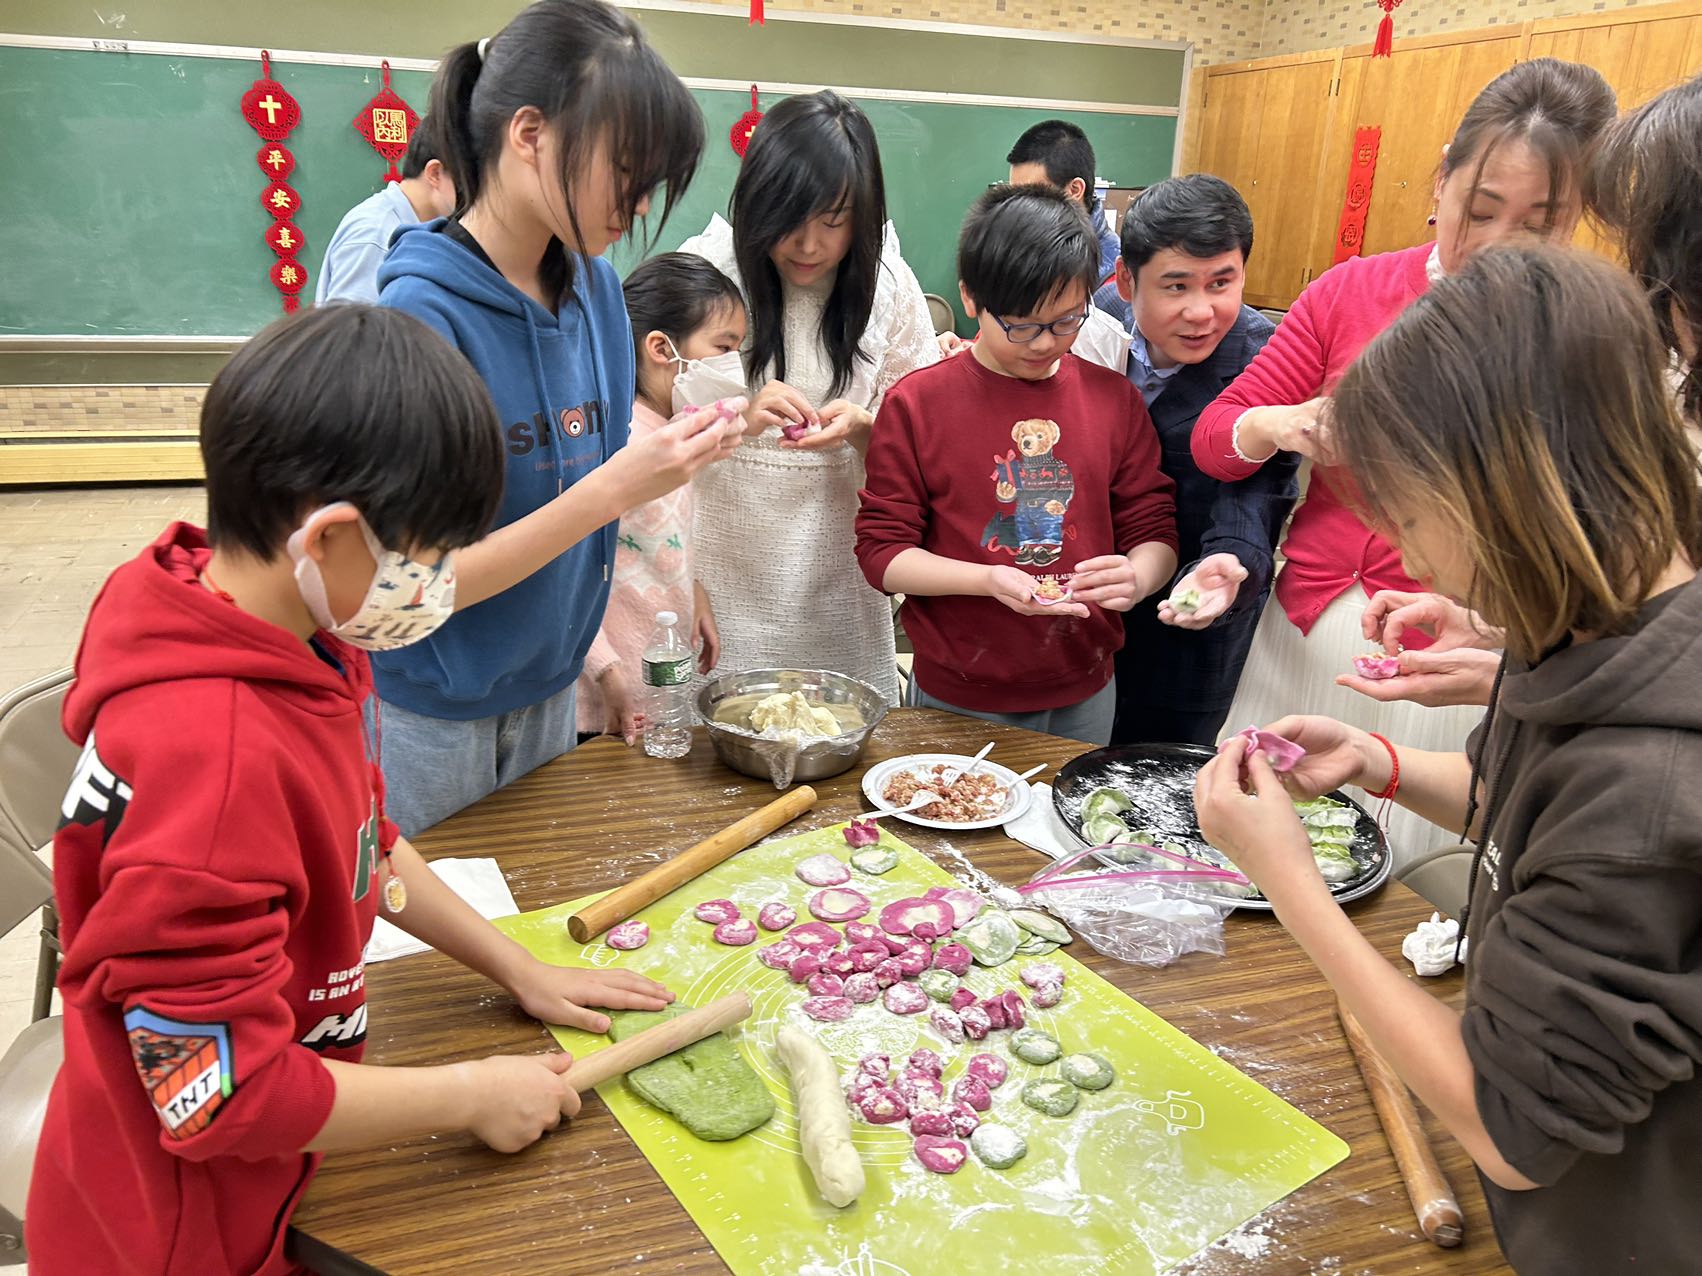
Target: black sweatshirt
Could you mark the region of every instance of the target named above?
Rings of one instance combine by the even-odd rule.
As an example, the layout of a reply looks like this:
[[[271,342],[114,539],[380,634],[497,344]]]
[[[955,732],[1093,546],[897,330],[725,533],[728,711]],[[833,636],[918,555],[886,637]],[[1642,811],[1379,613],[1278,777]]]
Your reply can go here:
[[[1483,760],[1489,826],[1469,915],[1468,1001],[1463,1028],[1482,1119],[1501,1156],[1541,1187],[1519,1193],[1483,1183],[1502,1248],[1520,1276],[1702,1273],[1702,831],[1702,576],[1645,604],[1630,634],[1573,645],[1528,668],[1508,667]]]

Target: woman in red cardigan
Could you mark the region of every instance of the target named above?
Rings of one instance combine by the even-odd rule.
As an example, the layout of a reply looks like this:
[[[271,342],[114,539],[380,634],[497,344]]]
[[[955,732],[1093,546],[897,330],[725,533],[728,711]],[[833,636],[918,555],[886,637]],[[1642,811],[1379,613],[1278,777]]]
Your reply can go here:
[[[1531,237],[1565,243],[1582,213],[1581,169],[1592,144],[1616,113],[1613,92],[1598,72],[1583,65],[1542,58],[1518,64],[1492,81],[1473,101],[1445,152],[1436,186],[1435,242],[1342,263],[1318,278],[1301,294],[1260,355],[1200,417],[1192,437],[1193,456],[1203,472],[1225,481],[1245,479],[1283,450],[1314,461],[1308,492],[1296,511],[1283,547],[1284,563],[1256,635],[1229,720],[1230,728],[1267,722],[1294,711],[1321,713],[1422,747],[1458,749],[1480,711],[1371,701],[1334,684],[1336,675],[1352,671],[1352,658],[1369,650],[1359,622],[1370,595],[1381,589],[1421,590],[1401,569],[1399,553],[1352,512],[1345,475],[1330,465],[1326,397],[1361,349],[1436,280],[1456,270],[1469,254],[1487,245]],[[1396,811],[1388,829],[1397,868],[1444,840],[1445,834],[1410,812]]]

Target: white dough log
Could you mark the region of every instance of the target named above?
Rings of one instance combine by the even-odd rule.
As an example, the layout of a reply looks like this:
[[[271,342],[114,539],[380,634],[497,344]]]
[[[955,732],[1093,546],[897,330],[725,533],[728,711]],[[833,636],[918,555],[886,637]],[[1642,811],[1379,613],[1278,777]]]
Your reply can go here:
[[[837,1072],[830,1054],[808,1034],[790,1026],[781,1028],[777,1036],[777,1052],[788,1071],[799,1122],[802,1154],[824,1200],[841,1209],[856,1201],[865,1188],[865,1173],[853,1143],[850,1113],[840,1091]]]

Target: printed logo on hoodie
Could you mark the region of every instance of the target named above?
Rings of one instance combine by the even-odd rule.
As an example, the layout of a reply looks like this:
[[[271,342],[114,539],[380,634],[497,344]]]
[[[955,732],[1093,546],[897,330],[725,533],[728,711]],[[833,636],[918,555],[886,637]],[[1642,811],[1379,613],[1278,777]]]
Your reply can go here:
[[[600,400],[587,400],[578,407],[562,409],[553,422],[546,425],[547,418],[542,411],[534,413],[530,420],[513,423],[505,431],[508,450],[514,456],[526,456],[536,448],[554,447],[557,434],[564,440],[599,435],[604,432],[605,406]]]
[[[132,786],[102,761],[97,752],[94,733],[91,728],[62,804],[60,828],[70,824],[87,827],[104,820],[102,846],[106,846],[119,827],[133,793]]]

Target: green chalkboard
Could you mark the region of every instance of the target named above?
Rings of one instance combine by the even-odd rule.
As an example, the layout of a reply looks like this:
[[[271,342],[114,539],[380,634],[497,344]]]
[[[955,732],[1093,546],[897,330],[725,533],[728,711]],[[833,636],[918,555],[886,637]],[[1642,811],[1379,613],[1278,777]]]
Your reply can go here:
[[[260,72],[257,63],[245,60],[0,47],[0,281],[0,334],[149,335],[247,335],[281,312],[267,273],[274,259],[261,237],[269,221],[259,202],[265,182],[254,158],[260,143],[236,110],[239,97]],[[891,209],[907,257],[927,290],[954,297],[954,237],[969,200],[1004,171],[1003,156],[1019,131],[1053,112],[1029,109],[869,99],[862,102],[880,137]],[[303,121],[288,142],[299,161],[292,182],[304,201],[297,221],[309,243],[304,259],[315,276],[328,238],[345,211],[378,188],[385,165],[349,124],[379,83],[376,69],[273,62],[273,73],[301,102]],[[727,141],[728,129],[749,104],[748,93],[694,89],[705,115],[710,144],[699,174],[657,242],[670,249],[724,208],[739,164]],[[1176,122],[1172,117],[1086,113],[1074,116],[1094,137],[1102,174],[1122,185],[1144,185],[1169,174]],[[429,76],[397,71],[392,85],[419,110],[426,105]],[[615,258],[624,270],[637,256],[624,245]]]

